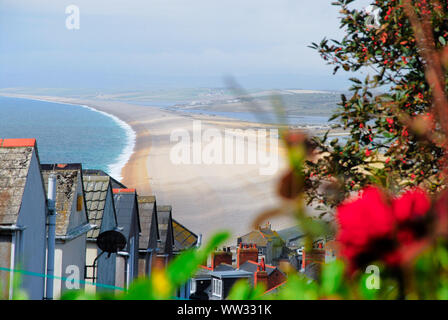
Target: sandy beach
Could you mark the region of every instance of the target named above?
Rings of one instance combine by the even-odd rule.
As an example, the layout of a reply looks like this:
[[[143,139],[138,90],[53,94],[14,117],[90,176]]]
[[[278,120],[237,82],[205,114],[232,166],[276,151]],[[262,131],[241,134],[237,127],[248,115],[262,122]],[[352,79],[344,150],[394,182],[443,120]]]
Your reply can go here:
[[[174,218],[197,234],[202,234],[205,241],[214,231],[224,229],[232,232],[232,242],[238,237],[250,231],[253,220],[262,211],[276,206],[280,201],[275,192],[278,180],[286,165],[284,159],[280,154],[277,175],[260,175],[260,164],[174,164],[170,158],[170,151],[175,143],[169,140],[173,130],[183,130],[193,133],[193,121],[201,120],[202,130],[216,129],[223,133],[225,129],[251,129],[269,128],[269,125],[249,123],[219,117],[199,115],[188,115],[162,110],[156,107],[143,106],[120,102],[43,96],[34,96],[18,94],[9,94],[8,96],[20,98],[37,99],[56,102],[84,105],[115,116],[130,125],[136,134],[136,138],[134,152],[122,170],[122,183],[131,188],[136,188],[139,195],[156,195],[158,205],[172,205]],[[294,223],[291,218],[283,217],[270,221],[275,230],[290,226]]]

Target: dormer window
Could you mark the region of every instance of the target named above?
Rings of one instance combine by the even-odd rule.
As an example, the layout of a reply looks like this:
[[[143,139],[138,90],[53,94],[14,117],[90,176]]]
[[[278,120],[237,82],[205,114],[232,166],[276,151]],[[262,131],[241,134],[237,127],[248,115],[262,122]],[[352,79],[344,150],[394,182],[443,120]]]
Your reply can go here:
[[[213,295],[221,298],[222,296],[222,280],[213,278],[215,279],[213,279],[212,289],[212,293]]]

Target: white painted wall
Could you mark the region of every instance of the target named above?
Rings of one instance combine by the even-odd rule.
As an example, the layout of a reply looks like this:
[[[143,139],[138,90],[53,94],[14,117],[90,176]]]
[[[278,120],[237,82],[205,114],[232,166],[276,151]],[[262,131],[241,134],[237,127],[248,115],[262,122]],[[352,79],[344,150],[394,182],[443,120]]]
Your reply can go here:
[[[56,299],[63,295],[65,291],[73,289],[84,289],[86,257],[86,232],[84,234],[70,241],[64,241],[56,240],[55,269],[55,276],[65,278],[62,280],[55,280],[54,289],[54,298]],[[78,176],[77,188],[75,196],[73,197],[72,210],[69,219],[68,232],[87,223],[86,210],[84,203],[81,211],[77,211],[77,195],[83,193],[81,176]],[[69,280],[76,274],[75,286]]]
[[[21,275],[22,284],[22,288],[28,293],[29,299],[40,300],[44,298],[46,259],[46,197],[36,153],[33,151],[32,157],[22,200],[22,204],[17,221],[17,225],[27,227],[24,231],[20,232],[20,242],[16,248],[16,266],[28,272],[33,273],[32,275]]]
[[[57,242],[56,245],[55,266],[55,275],[64,279],[55,281],[54,296],[56,299],[63,295],[67,290],[71,290],[84,289],[84,283],[83,285],[84,278],[86,255],[86,234],[82,235],[70,241],[64,242]],[[69,281],[73,276],[76,274],[75,285]],[[72,272],[74,267],[76,269],[76,273]]]

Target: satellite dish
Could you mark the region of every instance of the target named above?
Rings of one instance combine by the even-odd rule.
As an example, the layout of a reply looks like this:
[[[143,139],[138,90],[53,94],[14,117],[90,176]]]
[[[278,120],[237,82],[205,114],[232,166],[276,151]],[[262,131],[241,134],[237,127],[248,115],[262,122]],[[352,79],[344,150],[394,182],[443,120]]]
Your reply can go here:
[[[111,230],[110,231],[106,231],[98,235],[97,242],[97,246],[104,252],[108,252],[109,254],[114,253],[116,253],[124,249],[126,245],[126,239],[123,234],[117,231]]]

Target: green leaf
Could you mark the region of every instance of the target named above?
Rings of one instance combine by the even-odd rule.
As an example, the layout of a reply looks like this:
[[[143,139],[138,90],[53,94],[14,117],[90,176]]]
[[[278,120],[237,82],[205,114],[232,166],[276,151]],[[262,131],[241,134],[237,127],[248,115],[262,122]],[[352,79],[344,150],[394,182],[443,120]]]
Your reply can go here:
[[[337,295],[340,291],[344,280],[344,273],[345,267],[344,263],[340,260],[335,260],[328,264],[324,264],[322,272],[321,289],[323,294],[327,296]]]
[[[256,300],[265,299],[263,295],[266,289],[264,286],[256,286],[254,289],[252,286],[247,280],[238,280],[232,288],[227,299],[230,300]]]
[[[178,286],[183,284],[189,280],[194,274],[200,265],[207,261],[207,257],[221,244],[227,239],[229,238],[230,234],[227,232],[219,232],[213,236],[206,246],[200,249],[192,249],[184,252],[180,255],[175,258],[169,265],[167,269],[167,274],[168,278],[174,286]]]

